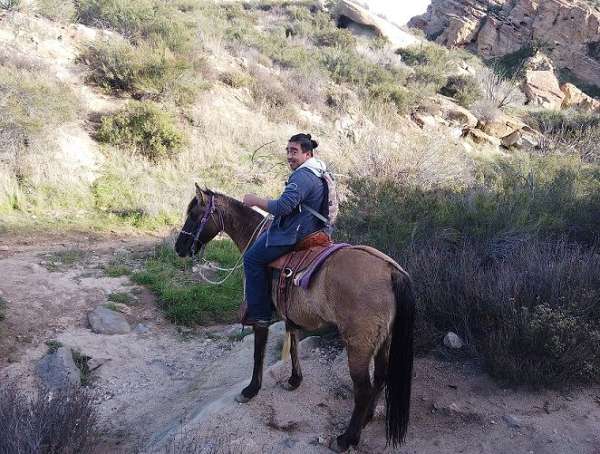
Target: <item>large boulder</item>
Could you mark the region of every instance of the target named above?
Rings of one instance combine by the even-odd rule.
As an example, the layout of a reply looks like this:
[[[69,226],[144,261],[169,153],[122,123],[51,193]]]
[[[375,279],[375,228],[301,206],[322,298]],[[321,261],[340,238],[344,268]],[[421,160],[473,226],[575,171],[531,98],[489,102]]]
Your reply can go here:
[[[589,96],[580,90],[574,85],[570,83],[565,83],[560,88],[565,95],[562,104],[562,109],[575,108],[587,112],[600,112],[600,101]]]
[[[523,83],[523,90],[527,98],[527,104],[548,109],[558,110],[561,108],[565,94],[561,91],[558,79],[555,74],[554,67],[548,56],[538,53],[527,61],[525,68],[525,80]]]
[[[406,47],[418,43],[420,40],[413,35],[404,31],[394,24],[374,14],[360,5],[360,4],[351,0],[340,0],[336,8],[335,14],[338,26],[352,29],[356,28],[372,32],[374,35],[385,37],[394,47]]]
[[[49,353],[38,361],[36,368],[37,373],[44,386],[52,390],[64,389],[79,386],[81,382],[80,377],[80,372],[74,362],[72,355],[72,351],[68,348],[64,347],[59,347],[56,351]]]

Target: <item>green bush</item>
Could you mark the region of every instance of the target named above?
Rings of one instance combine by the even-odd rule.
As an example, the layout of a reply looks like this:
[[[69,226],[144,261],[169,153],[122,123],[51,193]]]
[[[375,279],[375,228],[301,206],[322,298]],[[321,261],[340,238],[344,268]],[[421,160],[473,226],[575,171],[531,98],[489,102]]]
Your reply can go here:
[[[37,72],[6,65],[0,67],[0,90],[3,100],[0,106],[0,142],[6,150],[9,141],[14,145],[25,142],[33,136],[41,134],[45,129],[50,129],[75,119],[79,108],[79,103],[73,91],[66,85]]]
[[[473,105],[476,101],[480,99],[483,95],[478,82],[474,77],[466,75],[467,76],[452,76],[448,78],[446,85],[439,90],[441,94],[454,98],[460,105],[467,108]]]
[[[188,58],[174,54],[166,48],[159,48],[143,43],[137,47],[125,41],[104,41],[91,42],[80,54],[80,60],[90,68],[89,80],[107,89],[127,91],[137,96],[168,97],[173,97],[178,103],[188,103],[192,101],[197,93],[202,87],[197,80],[190,84],[181,83],[189,80],[193,73],[193,62]]]
[[[417,93],[397,84],[391,83],[381,83],[383,84],[373,85],[369,90],[370,97],[387,102],[392,102],[396,107],[399,114],[404,114],[408,113],[416,106],[418,99]]]
[[[118,146],[130,146],[143,156],[153,161],[173,155],[184,143],[183,133],[179,130],[172,116],[159,106],[151,102],[131,102],[123,111],[102,118],[102,122],[96,136],[99,141]]]
[[[137,44],[144,40],[155,46],[168,48],[172,51],[181,52],[189,50],[193,36],[193,23],[188,21],[185,17],[174,5],[154,0],[138,0],[134,1],[122,0],[83,0],[78,3],[78,16],[80,22],[93,26],[99,26],[114,29]]]
[[[37,11],[43,16],[55,21],[64,22],[72,22],[76,16],[76,10],[74,2],[71,0],[37,0]]]

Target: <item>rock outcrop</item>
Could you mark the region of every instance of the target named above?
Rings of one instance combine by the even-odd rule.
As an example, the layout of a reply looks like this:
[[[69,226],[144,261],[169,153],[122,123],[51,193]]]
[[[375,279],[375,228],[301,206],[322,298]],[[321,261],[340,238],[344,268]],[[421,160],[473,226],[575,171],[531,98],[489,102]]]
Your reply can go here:
[[[396,25],[374,14],[354,1],[348,0],[341,0],[336,7],[335,13],[338,25],[350,29],[358,27],[371,32],[377,36],[385,37],[394,47],[405,47],[419,42],[419,39],[401,29]]]
[[[600,113],[600,101],[589,96],[584,93],[571,83],[564,83],[560,88],[564,94],[564,98],[562,102],[562,109],[575,108],[582,111]]]
[[[561,108],[565,94],[561,90],[558,79],[555,74],[555,69],[550,59],[542,53],[538,53],[525,63],[525,79],[523,83],[523,91],[526,95],[528,104],[549,109],[558,110]]]
[[[550,49],[549,54],[557,68],[567,71],[586,83],[600,86],[600,11],[584,1],[576,0],[433,0],[426,13],[411,20],[409,25],[423,30],[430,39],[449,47],[464,47],[472,49],[485,58],[502,56],[519,50],[537,41]]]

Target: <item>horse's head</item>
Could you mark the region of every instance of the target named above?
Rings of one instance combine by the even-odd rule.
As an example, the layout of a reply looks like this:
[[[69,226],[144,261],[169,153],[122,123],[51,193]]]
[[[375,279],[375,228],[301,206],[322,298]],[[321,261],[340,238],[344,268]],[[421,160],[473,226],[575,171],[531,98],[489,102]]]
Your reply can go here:
[[[196,194],[187,207],[185,223],[178,236],[175,246],[175,250],[180,257],[190,256],[198,252],[202,246],[211,241],[219,232],[223,230],[223,221],[222,214],[218,212],[216,205],[216,194],[208,189],[202,190],[196,183]]]

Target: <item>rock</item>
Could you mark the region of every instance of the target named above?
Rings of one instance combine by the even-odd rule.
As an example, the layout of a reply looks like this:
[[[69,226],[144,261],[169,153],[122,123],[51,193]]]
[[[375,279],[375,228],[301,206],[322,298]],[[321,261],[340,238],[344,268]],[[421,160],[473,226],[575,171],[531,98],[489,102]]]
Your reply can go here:
[[[127,304],[119,303],[110,303],[111,305],[116,311],[127,315],[131,314],[132,308],[126,305]]]
[[[563,109],[574,108],[587,112],[596,112],[600,113],[600,101],[591,97],[584,93],[571,83],[564,83],[560,88],[565,96],[561,106]]]
[[[92,331],[98,334],[125,334],[131,331],[130,325],[122,315],[105,307],[98,307],[89,313],[88,314],[88,318]]]
[[[351,29],[355,28],[359,31],[366,32],[370,32],[375,35],[385,37],[394,47],[406,47],[421,42],[418,38],[411,34],[402,30],[397,26],[363,8],[359,3],[349,0],[340,0],[336,6],[335,15],[338,26]]]
[[[139,323],[135,326],[134,331],[135,333],[140,334],[144,334],[149,332],[151,328],[148,326],[141,323]]]
[[[437,122],[435,117],[417,112],[411,114],[411,118],[420,128],[425,129],[432,129],[437,127]]]
[[[449,348],[455,349],[459,349],[463,347],[464,343],[460,337],[456,334],[452,332],[448,332],[444,338],[443,341],[444,345]]]
[[[517,417],[513,415],[507,414],[502,417],[502,418],[510,428],[518,428],[522,427],[522,421]]]
[[[525,80],[523,83],[523,91],[527,98],[527,104],[544,108],[557,110],[561,108],[565,95],[561,90],[551,62],[545,55],[538,53],[526,63]]]
[[[520,147],[522,143],[521,139],[522,135],[521,131],[517,130],[506,136],[501,139],[502,145],[507,148],[516,147]]]
[[[80,377],[80,372],[74,362],[71,350],[65,347],[60,347],[54,352],[48,354],[37,362],[36,371],[42,382],[45,386],[52,390],[65,389],[70,387],[79,386],[81,382]]]
[[[512,1],[500,0],[432,0],[425,14],[411,19],[409,26],[422,29],[428,38],[448,47],[467,47],[475,50],[485,59],[503,56],[531,46],[533,42],[542,42],[550,44],[549,56],[557,69],[567,70],[583,82],[600,86],[600,50],[594,43],[600,42],[600,11],[586,2],[579,2],[564,0],[516,0]]]
[[[299,342],[298,347],[298,354],[301,359],[304,359],[310,357],[312,353],[315,349],[319,348],[321,343],[321,337],[317,336],[309,336]]]
[[[88,365],[90,371],[93,371],[99,368],[103,365],[112,360],[110,359],[112,358],[103,358],[99,357],[99,358],[92,357],[87,361],[87,365]]]
[[[497,138],[489,135],[480,130],[475,128],[465,127],[462,132],[462,137],[470,139],[473,143],[481,145],[481,144],[485,144],[489,145],[493,147],[498,147],[501,145],[501,141]]]
[[[501,139],[511,134],[515,131],[519,131],[526,128],[530,129],[527,125],[520,120],[502,113],[492,120],[484,122],[480,122],[477,127],[487,134],[496,138]]]
[[[266,364],[272,364],[281,359],[282,351],[286,334],[285,321],[280,321],[273,324],[269,327],[269,336],[266,350],[265,357]]]

